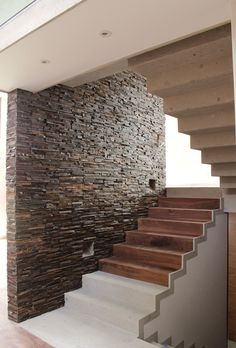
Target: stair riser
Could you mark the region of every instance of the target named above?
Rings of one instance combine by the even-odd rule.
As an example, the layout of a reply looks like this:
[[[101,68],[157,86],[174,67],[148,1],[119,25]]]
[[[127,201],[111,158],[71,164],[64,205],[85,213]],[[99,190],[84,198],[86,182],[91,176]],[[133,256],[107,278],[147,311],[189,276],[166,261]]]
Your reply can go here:
[[[192,210],[188,210],[180,209],[182,210],[176,209],[168,209],[150,208],[149,210],[149,214],[148,214],[150,218],[169,219],[176,220],[180,220],[189,221],[187,220],[196,221],[211,221],[212,219],[212,212],[210,211]]]
[[[177,187],[175,188],[171,187],[173,188],[168,188],[167,187],[166,192],[168,199],[173,198],[182,198],[180,199],[186,198],[188,199],[192,197],[199,198],[203,199],[203,198],[207,199],[211,198],[216,199],[221,199],[222,195],[222,190],[218,187]]]
[[[126,277],[134,279],[136,279],[161,285],[166,286],[168,286],[169,282],[169,276],[166,274],[160,273],[158,274],[149,270],[142,271],[137,268],[131,268],[127,266],[125,267],[114,266],[100,261],[99,265],[99,269],[105,272],[106,272]]]
[[[157,266],[169,268],[177,270],[181,268],[182,260],[182,255],[174,255],[167,253],[163,253],[155,251],[144,250],[140,248],[132,248],[127,245],[123,244],[124,245],[114,245],[113,249],[114,255],[121,258],[125,260],[125,259],[133,263],[137,262],[138,263],[145,264],[151,266]]]
[[[236,177],[236,163],[227,163],[223,164],[213,164],[211,168],[212,170],[212,176],[221,176]]]
[[[155,247],[170,248],[168,249],[184,252],[188,252],[192,250],[193,250],[193,239],[188,239],[173,237],[168,237],[164,235],[162,236],[154,236],[156,235],[151,236],[148,234],[143,233],[139,232],[135,233],[136,232],[128,232],[126,235],[126,241],[131,244],[136,245],[143,245]]]
[[[210,88],[202,89],[198,91],[194,91],[181,95],[176,95],[169,97],[165,98],[164,108],[164,112],[168,115],[179,117],[183,116],[187,116],[192,114],[199,113],[199,105],[202,109],[206,108],[210,109],[215,107],[219,108],[223,108],[229,103],[233,102],[234,98],[233,85],[233,75],[228,83],[216,85],[214,88]]]
[[[226,189],[229,188],[236,188],[236,176],[234,177],[221,177],[220,180],[220,185],[221,187]]]
[[[195,236],[199,236],[203,234],[203,224],[199,223],[194,223],[186,222],[186,223],[178,221],[159,221],[154,219],[142,218],[138,220],[138,230],[144,233],[147,232],[151,232],[163,234],[182,235]]]
[[[109,282],[109,280],[93,279],[85,276],[83,278],[83,287],[84,293],[93,297],[97,297],[103,300],[107,300],[116,304],[126,307],[131,307],[135,309],[139,308],[141,311],[145,311],[150,312],[155,308],[155,296],[147,292],[143,291],[137,286],[136,286],[134,295],[134,288],[132,287],[124,286],[122,282],[122,284],[117,283]]]
[[[208,149],[204,149],[202,152],[202,163],[208,164],[227,163],[232,162],[230,163],[235,163],[236,161],[236,146],[232,146],[230,147],[223,147]]]
[[[127,315],[121,315],[115,312],[111,312],[110,307],[98,302],[99,303],[92,303],[87,299],[80,298],[79,296],[75,298],[68,293],[66,299],[67,300],[66,304],[67,308],[73,312],[82,314],[87,315],[91,315],[96,318],[103,321],[108,322],[116,326],[133,333],[137,335],[139,334],[138,321],[133,318],[128,318]]]
[[[236,141],[235,134],[234,130],[230,131],[222,131],[221,129],[221,131],[209,133],[193,135],[191,137],[191,148],[199,150],[203,149],[220,147],[236,145]]]
[[[179,208],[194,209],[210,209],[208,210],[215,209],[219,209],[220,207],[220,203],[219,199],[204,199],[198,198],[194,199],[184,198],[159,198],[158,203],[159,207]]]
[[[184,117],[178,119],[178,126],[179,132],[191,135],[198,134],[206,134],[212,131],[221,131],[234,130],[235,126],[234,105],[232,102],[228,107],[226,107],[224,111],[222,111],[206,114],[202,113],[194,116]]]
[[[180,66],[177,70],[176,68],[162,73],[158,72],[153,74],[148,80],[148,90],[152,93],[157,94],[164,98],[171,95],[176,95],[180,93],[184,93],[197,88],[208,88],[218,83],[223,83],[224,80],[232,76],[233,67],[232,66],[232,56],[228,55],[230,56],[222,58],[217,61],[204,62],[203,61],[201,65],[199,61],[194,64],[187,64]]]

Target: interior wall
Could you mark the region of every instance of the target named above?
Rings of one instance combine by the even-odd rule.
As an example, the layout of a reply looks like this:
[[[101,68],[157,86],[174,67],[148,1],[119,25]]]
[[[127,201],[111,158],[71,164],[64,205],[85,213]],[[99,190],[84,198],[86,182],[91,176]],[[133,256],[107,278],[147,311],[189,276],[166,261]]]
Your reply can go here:
[[[124,231],[135,229],[138,217],[146,215],[148,206],[157,204],[157,196],[162,193],[165,187],[165,118],[163,113],[161,100],[148,94],[145,80],[139,76],[126,72],[74,89],[63,86],[56,86],[36,94],[21,90],[12,91],[9,95],[7,167],[8,228],[8,273],[9,317],[17,322],[59,307],[64,304],[64,292],[80,287],[82,274],[97,270],[97,260],[111,255],[112,245],[124,240]],[[92,253],[94,244],[94,255],[83,257],[83,252]]]
[[[227,252],[227,214],[217,211],[214,215],[214,222],[206,223],[204,237],[198,237],[194,242],[194,252],[185,255],[181,271],[171,274],[170,278],[171,290],[171,294],[156,300],[160,307],[157,306],[158,317],[147,324],[146,330],[150,332],[152,328],[157,330],[158,343],[170,341],[172,347],[181,347],[191,348],[195,347],[208,348],[227,348],[227,342]]]

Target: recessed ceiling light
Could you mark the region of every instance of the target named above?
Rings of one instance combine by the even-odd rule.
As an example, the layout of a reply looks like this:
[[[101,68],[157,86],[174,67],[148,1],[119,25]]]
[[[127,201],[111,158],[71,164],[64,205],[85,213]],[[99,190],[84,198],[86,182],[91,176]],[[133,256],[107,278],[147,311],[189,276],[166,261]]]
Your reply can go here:
[[[100,32],[100,36],[102,36],[104,38],[110,37],[112,34],[112,32],[108,30],[104,30]]]
[[[50,62],[50,60],[46,59],[42,59],[41,62],[41,64],[49,64]]]

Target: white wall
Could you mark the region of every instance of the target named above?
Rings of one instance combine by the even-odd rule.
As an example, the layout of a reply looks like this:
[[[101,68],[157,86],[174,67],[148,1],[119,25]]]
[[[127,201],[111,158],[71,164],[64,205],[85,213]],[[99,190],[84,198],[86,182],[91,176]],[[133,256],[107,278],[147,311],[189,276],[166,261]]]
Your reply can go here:
[[[151,327],[157,329],[158,333],[158,343],[162,342],[171,337],[173,346],[175,347],[184,341],[184,347],[189,348],[194,344],[196,348],[227,348],[227,215],[220,213],[215,216],[215,223],[206,224],[205,241],[200,241],[201,237],[196,238],[194,242],[194,251],[197,255],[192,258],[191,253],[185,254],[183,264],[186,274],[181,276],[179,272],[171,274],[171,287],[174,293],[160,301],[160,310],[157,306],[157,311],[161,313],[157,318],[149,322],[146,326],[146,330],[150,332]],[[174,276],[178,277],[173,281]]]
[[[0,102],[1,107],[0,114],[1,123],[0,128],[0,237],[5,235],[6,233],[6,184],[5,180],[6,164],[6,132],[7,110],[7,94],[3,93],[0,92]]]
[[[193,150],[190,147],[190,138],[188,135],[182,134],[178,132],[178,122],[176,118],[170,116],[166,116],[166,161],[167,169],[166,167],[167,175],[167,187],[179,187],[212,186],[219,186],[219,178],[213,177],[211,175],[211,168],[209,165],[205,165],[201,163],[201,151]]]

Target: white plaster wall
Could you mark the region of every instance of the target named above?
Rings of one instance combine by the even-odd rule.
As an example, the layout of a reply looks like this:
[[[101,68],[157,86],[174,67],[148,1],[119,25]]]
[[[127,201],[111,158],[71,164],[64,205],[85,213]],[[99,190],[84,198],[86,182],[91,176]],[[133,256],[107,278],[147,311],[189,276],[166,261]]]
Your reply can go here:
[[[201,164],[201,151],[194,150],[190,148],[190,136],[178,132],[178,120],[175,118],[170,116],[166,116],[166,166],[167,181],[166,186],[169,187],[213,187],[211,186],[219,187],[219,177],[211,177],[211,165]]]
[[[197,248],[197,256],[187,261],[186,266],[187,274],[179,278],[174,281],[174,293],[160,301],[160,315],[155,319],[147,324],[145,330],[150,332],[151,326],[158,331],[158,343],[163,342],[171,336],[173,346],[180,345],[184,340],[184,348],[188,348],[195,344],[195,348],[227,348],[227,218],[226,214],[216,215],[216,225],[207,229],[207,240],[200,243]]]

